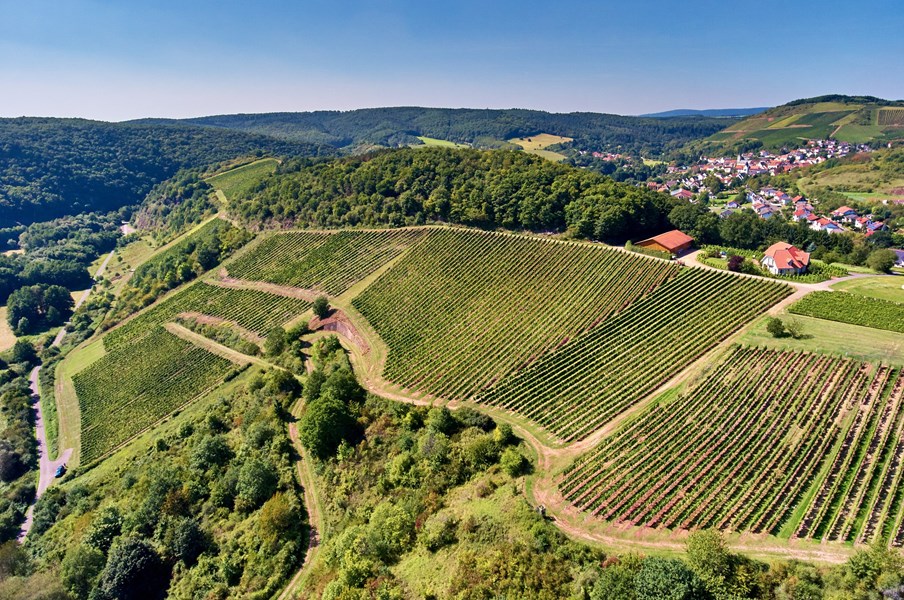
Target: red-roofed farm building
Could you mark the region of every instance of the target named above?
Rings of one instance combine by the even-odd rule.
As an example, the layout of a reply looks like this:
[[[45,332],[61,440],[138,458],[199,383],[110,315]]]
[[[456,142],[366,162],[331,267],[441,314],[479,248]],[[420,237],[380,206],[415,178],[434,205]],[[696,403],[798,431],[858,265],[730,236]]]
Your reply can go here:
[[[645,240],[640,241],[635,244],[636,246],[667,253],[679,256],[693,245],[694,239],[678,230],[673,230]]]

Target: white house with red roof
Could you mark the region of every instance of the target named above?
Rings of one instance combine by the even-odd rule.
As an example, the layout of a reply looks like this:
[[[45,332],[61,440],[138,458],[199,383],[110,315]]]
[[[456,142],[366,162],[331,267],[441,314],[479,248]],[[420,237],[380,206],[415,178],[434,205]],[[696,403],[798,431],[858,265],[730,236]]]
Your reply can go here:
[[[839,220],[846,222],[852,222],[859,216],[856,210],[847,206],[843,206],[831,212],[832,219]]]
[[[802,251],[790,244],[785,242],[777,242],[768,248],[765,252],[764,257],[761,261],[761,265],[774,275],[778,275],[801,274],[806,272],[808,268],[810,260],[810,254]]]
[[[830,233],[839,233],[845,231],[842,227],[830,219],[824,217],[820,217],[810,221],[810,228],[816,231],[826,231]]]

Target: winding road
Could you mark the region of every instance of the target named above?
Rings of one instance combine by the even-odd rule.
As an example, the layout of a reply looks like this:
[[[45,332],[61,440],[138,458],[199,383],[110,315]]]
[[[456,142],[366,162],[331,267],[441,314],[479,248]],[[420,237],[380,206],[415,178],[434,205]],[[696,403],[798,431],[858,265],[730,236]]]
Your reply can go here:
[[[34,508],[37,501],[51,484],[55,478],[55,474],[58,467],[66,464],[72,455],[73,449],[69,448],[62,451],[56,460],[51,460],[48,449],[40,396],[39,374],[42,367],[38,365],[31,370],[29,381],[35,409],[35,433],[38,444],[39,468],[39,480],[34,500],[27,510],[25,520],[22,525],[18,537],[20,543],[24,541],[33,524]],[[114,249],[106,257],[99,267],[94,276],[95,281],[104,273],[109,262],[115,253]],[[74,306],[74,310],[78,309],[87,299],[94,288],[93,282],[91,287],[84,292]],[[51,345],[53,347],[59,346],[66,334],[65,324],[55,337]]]

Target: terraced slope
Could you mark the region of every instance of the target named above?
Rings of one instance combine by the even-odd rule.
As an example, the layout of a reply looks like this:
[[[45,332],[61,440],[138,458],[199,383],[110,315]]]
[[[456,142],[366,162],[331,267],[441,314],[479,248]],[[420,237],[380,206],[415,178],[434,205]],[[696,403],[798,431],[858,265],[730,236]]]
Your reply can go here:
[[[353,306],[365,316],[390,348],[383,376],[407,388],[450,398],[467,398],[601,322],[676,275],[679,268],[666,262],[596,246],[465,230],[434,230],[353,301]]]
[[[565,441],[581,439],[664,383],[735,330],[790,293],[790,288],[783,284],[700,269],[684,269],[678,276],[620,314],[501,382],[480,397],[478,401],[515,412],[541,425]]]
[[[111,331],[103,339],[106,350],[114,350],[143,339],[157,325],[162,324],[181,313],[198,313],[230,321],[256,334],[263,335],[275,326],[282,325],[310,308],[310,304],[302,300],[249,289],[230,289],[202,282],[198,282],[170,297]]]
[[[335,233],[301,232],[280,233],[268,238],[250,252],[241,257],[228,267],[228,275],[242,279],[259,281],[320,291],[336,297],[384,264],[397,256],[426,233],[425,229],[397,229],[378,231],[344,231]]]
[[[108,354],[73,377],[81,414],[81,460],[84,465],[103,456],[134,436],[220,383],[233,366],[231,362],[172,335],[162,328],[152,326],[146,336],[126,349]]]
[[[904,413],[901,409],[904,378],[900,372],[839,357],[736,347],[711,375],[676,401],[654,407],[577,461],[566,473],[559,487],[567,500],[600,518],[624,524],[674,528],[713,527],[835,540],[885,540],[899,545],[904,539],[900,516]]]

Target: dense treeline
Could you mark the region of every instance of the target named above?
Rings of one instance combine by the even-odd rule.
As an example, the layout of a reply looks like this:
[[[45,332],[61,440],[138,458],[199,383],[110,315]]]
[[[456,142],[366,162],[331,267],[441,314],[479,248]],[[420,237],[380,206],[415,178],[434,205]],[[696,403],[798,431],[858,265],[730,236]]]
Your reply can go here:
[[[580,236],[614,242],[645,237],[668,228],[668,214],[677,202],[667,195],[616,182],[606,177],[519,152],[462,150],[439,148],[409,148],[317,164],[306,160],[289,161],[263,182],[259,191],[230,203],[230,210],[249,222],[285,226],[397,226],[439,222],[455,223],[477,227],[555,231],[568,229]]]
[[[83,289],[90,285],[92,279],[87,267],[101,254],[110,251],[115,247],[121,235],[119,229],[120,219],[128,213],[127,209],[106,214],[93,213],[64,217],[50,221],[33,223],[16,234],[6,238],[0,237],[0,243],[9,248],[21,248],[24,253],[0,256],[0,304],[4,303],[11,292],[24,285],[57,285],[73,289]],[[8,236],[18,230],[10,229]]]
[[[210,402],[205,410],[158,434],[156,442],[122,463],[120,468],[106,475],[54,486],[37,503],[34,524],[23,550],[4,547],[0,551],[0,597],[111,600],[129,598],[271,598],[279,591],[303,558],[306,541],[305,511],[294,473],[294,459],[282,415],[299,393],[300,385],[286,386],[284,371],[275,371],[253,376],[234,391]]]
[[[217,207],[212,198],[214,189],[202,179],[199,170],[182,170],[173,177],[155,186],[145,198],[135,215],[133,221],[140,230],[152,230],[160,241],[179,233],[189,226],[216,212]]]
[[[294,155],[316,155],[325,150],[318,146],[242,132],[172,123],[110,123],[75,119],[17,118],[0,120],[0,223],[31,222],[41,219],[88,211],[110,210],[126,205],[138,203],[154,184],[174,175],[180,168],[201,166],[242,155],[258,153]]]
[[[393,147],[420,143],[416,136],[431,137],[488,148],[500,147],[505,140],[545,133],[574,138],[572,146],[585,150],[615,150],[648,156],[659,155],[680,147],[689,141],[706,137],[733,123],[735,119],[699,117],[648,118],[594,113],[548,113],[543,111],[516,109],[455,109],[408,107],[395,107],[346,111],[223,115],[190,119],[185,122],[264,134],[291,140],[329,144],[338,148],[378,145]]]
[[[0,544],[16,538],[27,508],[34,497],[36,480],[34,474],[38,462],[37,445],[33,434],[34,414],[28,379],[29,372],[37,358],[33,347],[28,342],[20,341],[6,356],[9,364],[0,359]]]
[[[37,285],[20,287],[10,294],[7,306],[8,310],[7,319],[10,326],[16,335],[21,336],[45,330],[51,327],[62,325],[72,314],[74,302],[69,291],[62,286],[37,284]]]

